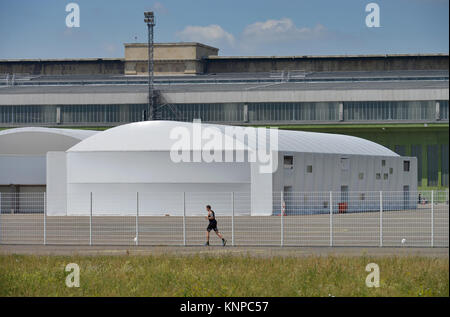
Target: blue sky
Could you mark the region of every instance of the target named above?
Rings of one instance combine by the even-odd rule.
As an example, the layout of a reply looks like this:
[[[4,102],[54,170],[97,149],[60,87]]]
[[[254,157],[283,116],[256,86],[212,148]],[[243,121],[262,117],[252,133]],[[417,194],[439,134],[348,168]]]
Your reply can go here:
[[[155,10],[156,16],[155,42],[199,41],[220,48],[219,55],[291,55],[427,53],[449,53],[449,0],[255,0],[127,0],[0,0],[0,59],[27,58],[124,57],[123,43],[146,41],[146,29],[143,19],[143,10]],[[380,28],[368,28],[365,23],[366,16],[365,7],[370,2],[376,2],[380,8]],[[80,28],[68,28],[65,23],[67,13],[64,8],[71,2],[77,3],[80,8]]]

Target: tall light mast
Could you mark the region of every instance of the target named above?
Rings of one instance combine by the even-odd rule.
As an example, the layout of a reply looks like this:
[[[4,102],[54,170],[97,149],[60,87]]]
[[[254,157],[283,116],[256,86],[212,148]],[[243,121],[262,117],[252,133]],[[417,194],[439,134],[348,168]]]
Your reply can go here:
[[[145,17],[144,21],[147,25],[148,29],[148,103],[147,116],[147,120],[156,120],[156,108],[154,102],[154,52],[153,54],[154,48],[154,25],[155,27],[154,12],[144,12],[144,17]]]

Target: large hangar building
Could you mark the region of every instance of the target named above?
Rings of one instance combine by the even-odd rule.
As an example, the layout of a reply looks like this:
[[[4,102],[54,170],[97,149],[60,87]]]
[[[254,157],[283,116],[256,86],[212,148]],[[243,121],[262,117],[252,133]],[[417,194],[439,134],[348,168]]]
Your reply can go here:
[[[341,203],[347,203],[347,212],[379,209],[378,192],[382,191],[401,192],[405,198],[386,202],[385,210],[393,209],[414,208],[417,198],[414,193],[417,189],[417,163],[414,157],[403,157],[376,143],[352,136],[308,132],[279,130],[276,147],[267,147],[274,153],[276,169],[264,172],[259,168],[266,163],[249,160],[248,152],[257,151],[261,145],[256,128],[245,129],[239,126],[234,129],[224,125],[203,125],[202,130],[216,131],[220,139],[232,141],[221,143],[222,148],[215,148],[223,159],[227,151],[231,152],[233,161],[222,162],[192,161],[175,162],[172,156],[177,141],[172,134],[178,129],[183,129],[191,136],[195,135],[193,123],[169,121],[148,121],[128,124],[106,130],[81,141],[65,152],[48,156],[49,168],[47,172],[48,185],[61,191],[48,193],[48,215],[89,215],[92,206],[96,215],[135,215],[137,201],[140,215],[182,215],[184,209],[188,215],[203,213],[205,204],[212,204],[217,212],[223,215],[230,215],[230,194],[234,191],[235,211],[242,215],[272,215],[280,212],[282,192],[284,196],[286,214],[317,213],[329,213],[328,194],[317,198],[314,203],[297,205],[292,198],[298,197],[297,192],[318,192],[331,191],[339,193],[335,199],[335,209]],[[189,158],[194,157],[194,152],[205,151],[208,140],[204,139],[196,146],[192,139],[184,150],[189,152]],[[244,162],[237,161],[237,152],[240,148],[246,153]],[[348,196],[348,192],[359,192],[358,196]],[[376,199],[370,199],[372,192],[376,192]],[[267,135],[269,129],[259,128]],[[60,197],[67,197],[67,205]],[[91,202],[91,192],[94,196]]]
[[[417,189],[423,190],[448,188],[449,146],[448,130],[449,64],[448,54],[409,54],[322,56],[263,56],[233,57],[219,56],[217,48],[197,43],[161,43],[155,45],[155,84],[159,120],[191,122],[196,118],[208,123],[248,126],[278,127],[282,129],[351,135],[373,141],[400,155],[417,158]],[[74,128],[104,129],[144,120],[146,116],[148,93],[146,73],[147,69],[147,48],[145,44],[125,44],[125,58],[108,59],[0,60],[0,129],[35,126]]]

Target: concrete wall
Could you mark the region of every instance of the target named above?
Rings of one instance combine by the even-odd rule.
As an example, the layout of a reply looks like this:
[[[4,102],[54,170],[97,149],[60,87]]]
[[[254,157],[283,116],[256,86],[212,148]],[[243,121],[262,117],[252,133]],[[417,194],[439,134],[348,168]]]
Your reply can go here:
[[[250,91],[208,91],[200,93],[195,91],[177,92],[162,92],[162,97],[166,103],[178,104],[201,103],[223,103],[276,102],[319,102],[352,101],[406,101],[429,100],[445,100],[449,98],[449,89],[381,89],[321,90],[319,94],[317,90],[306,90]],[[0,100],[0,105],[50,105],[103,104],[145,104],[147,100],[147,92],[138,92],[134,93],[54,93],[2,94]]]
[[[204,63],[202,59],[218,54],[218,49],[213,47],[197,43],[156,43],[154,47],[154,73],[156,76],[163,75],[177,75],[196,74],[203,73],[204,69]],[[148,45],[141,43],[133,43],[131,44],[125,44],[125,74],[130,75],[143,75],[148,73]]]
[[[158,61],[161,60],[194,60],[204,58],[218,54],[218,49],[216,48],[198,43],[154,43],[154,59]],[[148,56],[148,45],[143,43],[125,43],[125,61],[147,60]]]
[[[154,75],[157,76],[194,75],[203,73],[204,69],[204,65],[202,61],[198,60],[164,60],[160,61],[154,61]],[[125,65],[125,75],[144,75],[148,74],[148,66],[147,61],[127,61]]]
[[[362,89],[340,90],[331,88],[326,90],[275,90],[245,91],[210,91],[199,93],[194,91],[178,92],[163,92],[163,96],[166,102],[175,104],[180,103],[217,103],[218,99],[222,103],[242,103],[255,102],[259,103],[272,102],[324,102],[349,101],[395,101],[438,100],[448,100],[449,92],[448,88],[442,89]],[[4,98],[8,98],[7,94]]]
[[[112,74],[124,74],[124,59],[87,59],[47,60],[0,60],[0,74],[5,73],[14,74],[49,75],[71,75],[75,74],[79,75]]]
[[[406,70],[449,70],[449,64],[448,54],[428,55],[384,55],[350,56],[303,56],[281,57],[210,57],[205,60],[205,73],[252,72],[294,71],[301,70],[311,72],[334,71],[383,71]]]
[[[449,70],[448,54],[408,55],[378,55],[344,56],[303,56],[281,57],[220,57],[216,48],[197,43],[162,43],[155,45],[155,75],[193,74],[206,73],[270,72],[277,71],[296,71],[300,70],[310,72],[333,71],[375,71],[414,70]],[[145,74],[147,70],[147,44],[134,43],[136,44],[125,44],[125,59],[93,59],[29,60],[0,60],[0,74],[7,73],[43,75],[96,74]]]

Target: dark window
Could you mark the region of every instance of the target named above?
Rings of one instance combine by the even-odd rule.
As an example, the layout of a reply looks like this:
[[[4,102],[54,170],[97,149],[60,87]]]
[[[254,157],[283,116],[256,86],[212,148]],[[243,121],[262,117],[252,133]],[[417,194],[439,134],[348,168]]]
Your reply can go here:
[[[411,156],[416,157],[417,159],[417,174],[418,186],[422,186],[422,161],[423,163],[422,154],[422,145],[418,144],[420,145],[412,145],[411,148]]]
[[[403,169],[405,172],[409,172],[410,170],[410,161],[403,161]]]
[[[438,172],[439,164],[438,166],[439,157],[438,152],[439,148],[438,145],[428,145],[427,148],[427,172],[428,186],[438,186]]]
[[[293,156],[284,156],[284,167],[287,168],[292,168],[293,166]]]
[[[307,173],[312,173],[313,169],[313,166],[312,165],[308,165],[307,168]]]
[[[441,186],[449,187],[449,145],[447,144],[442,144],[441,147]]]
[[[449,112],[449,101],[447,100],[441,100],[440,102],[439,100],[440,106],[440,119],[443,120],[448,120],[449,118],[448,114]]]

